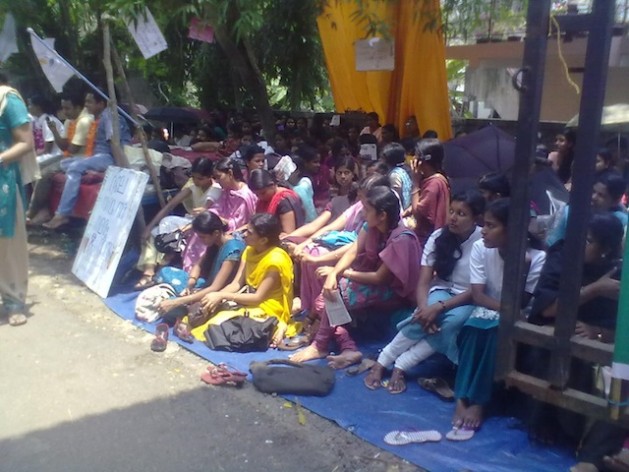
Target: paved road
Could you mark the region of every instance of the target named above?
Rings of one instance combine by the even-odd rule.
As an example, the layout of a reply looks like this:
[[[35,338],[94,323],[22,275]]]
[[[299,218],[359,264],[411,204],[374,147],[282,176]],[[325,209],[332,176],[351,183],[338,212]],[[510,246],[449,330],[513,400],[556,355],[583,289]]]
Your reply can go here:
[[[260,394],[249,383],[241,390],[224,387],[209,387],[198,380],[207,365],[205,361],[171,343],[166,353],[152,353],[149,348],[151,336],[112,314],[93,293],[75,281],[70,271],[71,260],[58,246],[39,237],[31,247],[31,271],[30,300],[33,315],[25,327],[9,327],[4,318],[0,322],[0,376],[3,384],[0,393],[0,472],[54,472],[285,471],[365,471],[410,472],[418,469],[362,441],[330,422],[306,411],[306,425],[300,426],[296,409],[282,399]]]

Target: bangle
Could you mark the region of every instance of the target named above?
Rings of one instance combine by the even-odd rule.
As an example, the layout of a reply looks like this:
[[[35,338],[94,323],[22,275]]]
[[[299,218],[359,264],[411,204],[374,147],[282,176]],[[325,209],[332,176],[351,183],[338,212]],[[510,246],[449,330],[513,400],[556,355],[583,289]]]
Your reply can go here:
[[[448,309],[447,308],[444,301],[440,300],[438,302],[440,305],[443,313],[444,312]]]

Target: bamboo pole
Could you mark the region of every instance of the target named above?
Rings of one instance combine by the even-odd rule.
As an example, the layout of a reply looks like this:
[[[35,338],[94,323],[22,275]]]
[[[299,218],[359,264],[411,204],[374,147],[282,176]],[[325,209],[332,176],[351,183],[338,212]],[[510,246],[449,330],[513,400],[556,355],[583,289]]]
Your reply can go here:
[[[109,106],[112,116],[112,138],[110,142],[114,159],[116,163],[119,167],[128,168],[130,167],[128,160],[121,147],[120,134],[120,117],[117,108],[117,101],[114,84],[113,71],[111,59],[111,43],[109,25],[110,16],[106,14],[102,16],[102,21],[104,44],[104,56],[103,61],[106,74],[109,97]],[[136,217],[136,222],[138,230],[138,240],[140,240],[140,236],[144,231],[146,227],[142,205],[140,205]]]
[[[137,130],[139,133],[143,154],[151,179],[156,191],[158,200],[161,208],[162,208],[166,205],[159,179],[149,153],[147,142],[147,138],[145,133],[143,127],[139,125],[139,121],[135,109],[135,102],[129,86],[122,62],[115,46],[112,40],[111,45],[111,54],[119,76],[121,77],[123,86],[128,97],[131,110],[131,117],[138,123]]]

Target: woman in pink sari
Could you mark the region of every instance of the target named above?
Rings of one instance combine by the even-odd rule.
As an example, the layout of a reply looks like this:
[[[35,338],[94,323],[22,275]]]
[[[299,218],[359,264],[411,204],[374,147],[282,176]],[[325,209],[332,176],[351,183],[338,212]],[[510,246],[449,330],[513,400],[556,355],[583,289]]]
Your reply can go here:
[[[219,160],[214,167],[213,174],[215,181],[219,183],[223,191],[216,203],[211,207],[210,211],[218,215],[226,224],[229,231],[233,231],[248,224],[251,218],[256,212],[257,197],[249,188],[243,180],[242,172],[238,164],[230,157]],[[188,244],[183,255],[183,268],[187,271],[193,267],[201,258],[207,246],[194,234]]]
[[[367,227],[360,230],[358,239],[334,267],[319,268],[319,274],[325,277],[323,291],[316,304],[321,320],[314,342],[309,346],[291,357],[292,361],[301,362],[326,357],[331,367],[339,369],[360,362],[362,356],[345,325],[331,326],[322,298],[333,300],[338,292],[350,312],[367,307],[385,312],[404,306],[412,306],[415,302],[415,294],[419,276],[421,250],[417,236],[402,224],[400,217],[400,204],[397,195],[388,187],[376,186],[367,193],[364,205],[364,215]],[[337,344],[339,355],[329,356],[329,345],[332,340]]]

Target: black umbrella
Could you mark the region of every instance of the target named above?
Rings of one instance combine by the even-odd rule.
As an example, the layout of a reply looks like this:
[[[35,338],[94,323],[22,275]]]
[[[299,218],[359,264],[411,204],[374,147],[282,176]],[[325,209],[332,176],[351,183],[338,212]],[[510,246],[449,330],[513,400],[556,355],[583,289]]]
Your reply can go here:
[[[444,169],[450,180],[453,193],[476,187],[479,178],[490,172],[506,173],[508,177],[514,163],[515,139],[508,134],[493,126],[488,126],[480,130],[444,143],[445,156],[444,163]]]
[[[149,110],[144,116],[146,119],[168,123],[196,123],[202,120],[207,120],[211,118],[206,111],[200,109],[189,107],[157,107]]]

